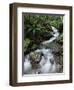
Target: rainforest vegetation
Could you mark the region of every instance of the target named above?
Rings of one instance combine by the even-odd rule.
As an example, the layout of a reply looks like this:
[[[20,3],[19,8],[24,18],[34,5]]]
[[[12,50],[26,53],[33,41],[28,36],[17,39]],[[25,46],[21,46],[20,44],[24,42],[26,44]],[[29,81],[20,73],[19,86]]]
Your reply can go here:
[[[54,26],[57,30],[58,28],[58,31],[60,34],[58,38],[56,40],[57,43],[62,45],[63,43],[63,16],[57,15],[44,15],[30,14],[25,14],[24,17],[24,52],[25,54],[30,52],[31,51],[35,50],[35,49],[39,48],[40,43],[51,38],[53,36],[51,35],[52,27],[50,26]]]

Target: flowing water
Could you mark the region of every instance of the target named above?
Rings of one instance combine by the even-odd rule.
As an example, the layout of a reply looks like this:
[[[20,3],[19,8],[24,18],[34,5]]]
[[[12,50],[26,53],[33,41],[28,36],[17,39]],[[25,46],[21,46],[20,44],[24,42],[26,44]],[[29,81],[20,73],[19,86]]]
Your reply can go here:
[[[52,49],[48,48],[45,48],[45,45],[49,44],[55,40],[59,35],[59,34],[58,30],[54,27],[52,25],[52,33],[51,31],[52,37],[50,39],[45,41],[41,43],[41,47],[43,48],[41,48],[29,53],[29,54],[25,56],[24,65],[24,74],[40,74],[51,73],[55,73],[59,70],[60,66],[59,64],[56,64],[53,53],[52,54]]]

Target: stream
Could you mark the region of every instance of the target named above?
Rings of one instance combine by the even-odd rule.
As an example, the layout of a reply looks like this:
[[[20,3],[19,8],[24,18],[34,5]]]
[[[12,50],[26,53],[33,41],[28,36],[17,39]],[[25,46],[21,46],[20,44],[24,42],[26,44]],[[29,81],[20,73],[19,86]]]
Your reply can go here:
[[[51,33],[52,37],[48,40],[42,42],[40,48],[34,51],[29,53],[29,54],[25,56],[24,63],[24,74],[39,74],[54,73],[58,73],[61,67],[61,65],[57,63],[56,62],[54,56],[52,52],[52,49],[50,48],[46,48],[47,45],[49,45],[54,42],[54,41],[59,35],[59,34],[58,30],[54,27],[52,25],[52,32]]]

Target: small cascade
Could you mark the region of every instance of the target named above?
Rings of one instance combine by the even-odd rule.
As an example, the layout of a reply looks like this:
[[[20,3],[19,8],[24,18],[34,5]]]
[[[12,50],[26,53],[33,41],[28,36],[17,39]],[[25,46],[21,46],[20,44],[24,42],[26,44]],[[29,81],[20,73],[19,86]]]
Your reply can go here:
[[[43,48],[41,48],[29,53],[29,54],[26,58],[25,56],[24,65],[24,73],[29,74],[40,74],[51,73],[55,73],[59,70],[56,69],[59,69],[60,66],[56,64],[55,60],[54,59],[54,55],[53,57],[52,50],[50,48],[46,49],[47,48],[43,47],[45,45],[49,44],[55,40],[59,35],[59,34],[58,30],[54,27],[52,25],[52,33],[51,31],[52,37],[50,39],[45,41],[40,44],[43,45],[42,47]],[[35,60],[33,61],[30,59],[35,58]],[[34,54],[31,54],[32,53]]]
[[[44,45],[48,44],[54,41],[59,35],[59,34],[58,30],[54,27],[52,25],[52,29],[53,31],[51,33],[52,37],[50,39],[43,42],[41,43]]]

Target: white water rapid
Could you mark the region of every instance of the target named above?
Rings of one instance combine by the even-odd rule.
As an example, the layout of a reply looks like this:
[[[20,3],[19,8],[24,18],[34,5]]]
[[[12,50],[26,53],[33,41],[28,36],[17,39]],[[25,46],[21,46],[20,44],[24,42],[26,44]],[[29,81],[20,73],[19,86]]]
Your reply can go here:
[[[52,26],[53,33],[52,31],[51,34],[53,37],[52,37],[48,40],[41,43],[43,44],[47,44],[53,42],[59,35],[59,34],[58,30],[54,27]]]
[[[52,53],[52,50],[51,49],[41,48],[42,49],[38,49],[33,52],[37,54],[37,57],[35,61],[34,59],[34,63],[31,63],[31,59],[30,56],[32,52],[25,57],[24,64],[24,74],[41,74],[52,73],[56,73],[60,67],[60,65],[57,65],[54,59],[54,57]],[[59,34],[58,30],[54,27],[52,25],[52,33],[51,31],[52,37],[50,39],[43,42],[42,41],[42,45],[45,45],[50,43],[54,41],[59,35]]]

